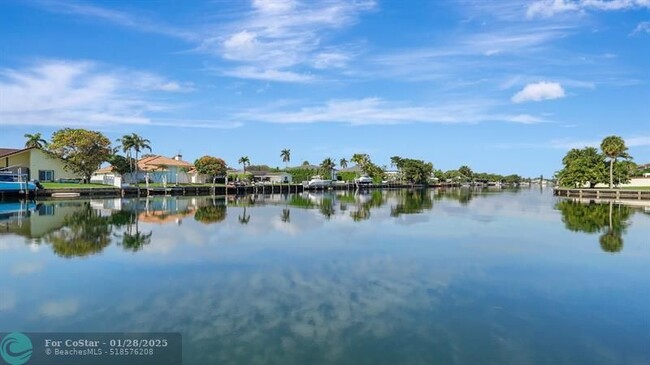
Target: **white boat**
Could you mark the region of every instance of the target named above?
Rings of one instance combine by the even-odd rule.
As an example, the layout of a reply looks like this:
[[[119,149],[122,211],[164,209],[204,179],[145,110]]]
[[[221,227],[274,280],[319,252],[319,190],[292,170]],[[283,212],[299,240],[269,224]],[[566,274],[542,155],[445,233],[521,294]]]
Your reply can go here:
[[[306,185],[310,188],[322,188],[331,186],[333,180],[329,180],[323,179],[319,176],[313,176]]]
[[[374,181],[373,180],[370,176],[366,175],[364,175],[360,177],[355,179],[355,183],[360,184],[370,184]]]
[[[0,192],[12,192],[19,193],[27,191],[32,192],[38,189],[37,185],[33,182],[29,182],[26,174],[4,173],[0,172]]]
[[[70,198],[79,197],[80,195],[80,193],[76,192],[63,192],[59,193],[55,193],[51,194],[51,197],[54,198]]]

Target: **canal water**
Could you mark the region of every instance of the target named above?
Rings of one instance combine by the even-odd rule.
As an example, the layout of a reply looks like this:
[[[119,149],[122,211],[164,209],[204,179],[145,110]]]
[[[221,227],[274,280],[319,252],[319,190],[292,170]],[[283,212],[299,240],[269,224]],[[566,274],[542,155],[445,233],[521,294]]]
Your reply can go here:
[[[156,197],[144,199],[102,199],[0,204],[0,332],[181,332],[184,364],[357,364],[650,364],[650,208],[576,202],[552,196],[551,190],[535,188],[509,191],[410,190],[215,197]]]

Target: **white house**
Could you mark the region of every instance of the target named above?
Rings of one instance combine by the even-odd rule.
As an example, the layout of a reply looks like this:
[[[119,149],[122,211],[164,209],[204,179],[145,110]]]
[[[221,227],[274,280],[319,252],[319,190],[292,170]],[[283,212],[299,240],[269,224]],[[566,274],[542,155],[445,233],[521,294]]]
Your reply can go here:
[[[285,184],[292,183],[293,179],[292,175],[286,172],[279,172],[257,171],[246,171],[252,174],[254,181],[267,182],[275,184]]]
[[[183,160],[181,154],[170,158],[164,156],[152,155],[138,160],[138,173],[129,173],[121,176],[122,182],[127,183],[144,182],[148,180],[151,183],[183,184],[188,183],[202,183],[206,182],[206,177],[197,173],[192,164]],[[107,184],[114,184],[113,180],[120,175],[115,172],[113,166],[107,166],[96,171],[91,179],[94,182],[101,182]]]

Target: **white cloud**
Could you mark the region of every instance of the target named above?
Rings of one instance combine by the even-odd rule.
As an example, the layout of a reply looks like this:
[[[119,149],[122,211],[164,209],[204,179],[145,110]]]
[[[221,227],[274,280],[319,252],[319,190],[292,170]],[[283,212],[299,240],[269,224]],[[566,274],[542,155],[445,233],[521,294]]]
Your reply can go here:
[[[519,103],[530,101],[537,101],[557,99],[565,97],[565,91],[559,83],[542,81],[542,82],[528,84],[511,98],[512,102]]]
[[[42,304],[39,311],[42,316],[53,318],[57,318],[68,317],[73,315],[77,313],[79,308],[79,304],[78,300],[74,299],[65,299],[63,300],[54,300],[46,302]]]
[[[234,77],[289,82],[304,82],[306,78],[298,75],[294,68],[302,66],[316,69],[335,68],[343,67],[351,55],[342,49],[324,44],[323,34],[353,24],[357,19],[360,13],[372,9],[375,5],[374,1],[360,1],[332,0],[325,2],[309,2],[274,0],[254,0],[252,4],[252,10],[246,13],[242,20],[227,25],[223,31],[226,35],[206,37],[199,48],[200,51],[212,53],[238,64],[233,71],[224,73]]]
[[[379,98],[366,98],[353,100],[331,100],[323,105],[303,107],[296,111],[286,110],[275,111],[259,110],[254,110],[234,115],[236,120],[253,121],[286,124],[309,123],[345,123],[353,125],[384,125],[414,123],[475,123],[495,121],[529,124],[546,122],[544,119],[529,115],[516,114],[512,115],[494,112],[495,104],[487,101],[479,101],[452,103],[441,103],[441,106],[415,106],[385,101]]]
[[[582,12],[590,10],[610,11],[636,9],[643,8],[650,8],[650,0],[537,0],[529,5],[526,11],[527,18],[542,17],[550,17],[558,14],[570,12]]]
[[[314,77],[310,75],[295,73],[295,72],[272,69],[263,69],[250,66],[243,66],[224,71],[223,74],[229,76],[240,78],[280,82],[303,83],[314,81]]]
[[[537,16],[545,17],[549,17],[559,13],[578,10],[579,6],[575,3],[571,1],[563,0],[539,0],[529,5],[526,12],[526,16],[530,18]]]
[[[153,92],[182,92],[191,90],[191,85],[165,79],[154,74],[121,69],[108,69],[92,62],[44,61],[32,67],[20,70],[12,69],[0,69],[0,125],[103,126],[110,124],[147,124],[151,122],[146,113],[165,110],[168,106],[150,101],[149,94]]]
[[[645,22],[640,22],[637,26],[630,34],[631,35],[635,35],[643,33],[650,33],[650,21],[643,21]]]
[[[286,12],[292,10],[296,6],[296,2],[292,0],[253,0],[253,4],[254,8],[259,10],[259,11],[271,13],[277,13]]]

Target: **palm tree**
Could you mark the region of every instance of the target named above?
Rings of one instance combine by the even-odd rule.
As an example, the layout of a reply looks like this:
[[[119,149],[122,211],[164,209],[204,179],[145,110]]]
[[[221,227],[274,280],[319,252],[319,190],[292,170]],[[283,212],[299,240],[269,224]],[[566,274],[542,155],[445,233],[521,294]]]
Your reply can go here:
[[[331,158],[327,157],[329,158],[324,159],[320,166],[323,171],[324,172],[329,174],[329,178],[331,179],[332,173],[332,171],[335,167],[336,166],[334,162]]]
[[[132,148],[135,152],[135,165],[136,183],[137,186],[138,182],[137,177],[138,171],[138,161],[139,153],[144,149],[148,149],[151,153],[150,141],[147,139],[145,139],[133,132],[131,136]]]
[[[41,138],[41,133],[36,133],[34,134],[25,134],[24,137],[27,138],[25,145],[26,148],[37,148],[42,149],[42,148],[47,146],[47,141]]]
[[[345,168],[347,168],[348,164],[348,163],[347,159],[343,158],[341,159],[340,159],[339,163],[340,167],[344,169]]]
[[[283,149],[281,152],[281,156],[284,163],[285,161],[285,166],[288,167],[288,163],[290,160],[290,149]]]
[[[361,169],[365,171],[365,168],[369,160],[369,156],[366,154],[354,154],[351,159],[351,161],[358,165]]]
[[[131,150],[133,149],[134,145],[134,141],[132,135],[125,135],[122,137],[115,140],[120,143],[120,146],[118,146],[125,154],[130,164],[131,168],[131,173],[134,169],[134,162],[131,155]]]
[[[607,157],[611,160],[609,162],[610,167],[609,178],[609,188],[612,189],[613,187],[613,168],[614,164],[619,157],[624,158],[630,158],[626,151],[629,149],[625,146],[625,142],[621,137],[615,136],[607,136],[601,143],[601,149],[605,155]]]
[[[250,165],[250,160],[248,156],[244,156],[240,158],[238,162],[240,164],[242,164],[243,168],[244,175],[246,172],[246,166],[249,165]]]
[[[470,167],[466,166],[468,165],[462,165],[458,170],[462,175],[466,177],[466,181],[467,180],[471,181],[473,177],[473,172]]]

